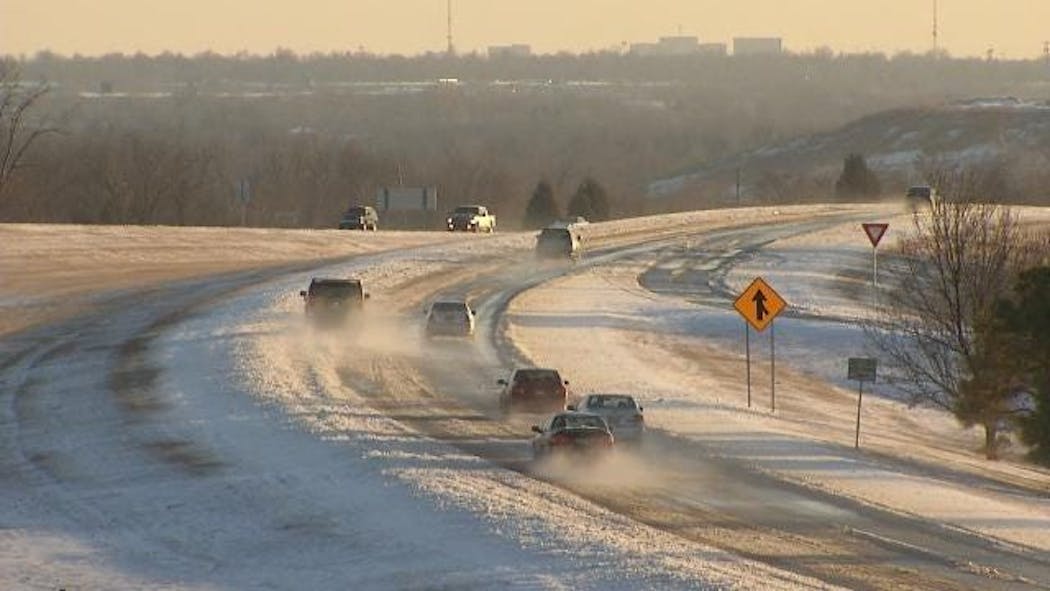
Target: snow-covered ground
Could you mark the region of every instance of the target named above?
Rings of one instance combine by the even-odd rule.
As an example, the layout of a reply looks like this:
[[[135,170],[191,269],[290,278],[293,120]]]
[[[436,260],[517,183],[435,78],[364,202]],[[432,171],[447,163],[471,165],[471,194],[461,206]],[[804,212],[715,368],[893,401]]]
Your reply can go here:
[[[0,588],[333,588],[375,589],[491,588],[563,589],[710,588],[797,589],[829,587],[816,581],[706,547],[622,517],[556,487],[520,475],[424,437],[368,406],[366,398],[337,379],[332,348],[300,342],[288,319],[300,317],[296,293],[316,271],[302,271],[231,297],[228,290],[254,282],[241,276],[152,289],[146,297],[130,288],[144,278],[135,277],[107,308],[0,342],[11,355],[0,370],[0,499]],[[446,245],[405,249],[417,239],[389,238],[384,246],[350,248],[368,255],[322,272],[361,275],[372,294],[370,309],[394,309],[417,297],[418,282],[429,276],[455,275],[481,255],[498,267],[528,251],[533,237],[525,235],[459,238]],[[83,252],[66,243],[36,259],[41,285],[79,295],[112,272],[119,277],[136,268],[125,242],[107,252],[103,246],[110,238],[84,239]],[[210,266],[210,257],[222,258],[220,246],[194,263],[199,273],[259,264],[244,243],[218,269]],[[155,266],[145,237],[141,263],[157,270],[160,283],[178,276],[180,256]],[[64,257],[80,257],[67,282],[63,280]],[[29,297],[11,284],[11,302]],[[17,267],[31,287],[33,271]],[[272,235],[259,237],[285,253]],[[197,240],[181,238],[190,253]],[[203,231],[203,243],[216,237]]]
[[[55,318],[66,317],[118,290],[132,289],[184,278],[303,261],[326,259],[450,240],[446,232],[352,232],[332,230],[303,230],[145,226],[101,226],[42,224],[0,224],[0,335]]]
[[[703,441],[730,457],[785,478],[904,514],[915,515],[1043,552],[1050,549],[1050,471],[1015,462],[987,462],[979,457],[980,435],[962,428],[949,415],[928,409],[911,409],[883,395],[880,384],[864,398],[860,454],[853,449],[857,393],[845,380],[846,358],[867,353],[864,337],[853,323],[786,317],[776,320],[776,413],[770,413],[770,334],[751,334],[753,408],[746,407],[743,323],[730,305],[692,304],[681,298],[656,295],[638,285],[646,263],[603,266],[548,283],[517,298],[512,305],[510,335],[528,357],[540,365],[557,365],[583,391],[621,391],[639,394],[652,426]],[[871,273],[871,247],[857,223],[851,223],[829,230],[776,242],[735,266],[726,278],[731,290],[741,289],[756,276],[762,276],[792,304],[816,314],[833,313],[846,319],[864,317],[868,300],[845,298],[835,282],[860,282]],[[892,247],[893,231],[911,222],[887,216],[892,229],[886,246]],[[671,257],[671,264],[685,264],[704,253]],[[1026,212],[1026,218],[1047,220],[1047,210]],[[1026,485],[1030,492],[996,484],[997,480]]]
[[[414,335],[393,329],[444,281],[501,268],[505,272],[529,253],[531,234],[484,237],[424,234],[249,231],[224,243],[222,230],[122,229],[81,229],[83,242],[61,240],[67,228],[5,227],[0,233],[23,232],[21,251],[4,251],[0,268],[20,278],[0,288],[0,304],[23,312],[39,298],[126,289],[185,276],[356,254],[363,257],[324,268],[250,280],[225,279],[167,288],[40,333],[39,342],[0,363],[0,568],[0,588],[126,588],[583,589],[696,588],[789,589],[830,588],[818,581],[748,560],[634,521],[554,485],[514,472],[418,432],[344,377],[348,365],[383,372],[384,352],[412,349]],[[786,348],[775,417],[757,409],[769,376],[755,370],[756,410],[742,409],[738,320],[731,314],[643,291],[637,283],[640,264],[610,259],[602,264],[527,292],[513,302],[509,335],[536,361],[562,366],[580,389],[612,389],[641,393],[652,425],[713,443],[725,455],[806,484],[1041,549],[1045,548],[1050,511],[1046,498],[998,488],[977,477],[985,463],[961,451],[973,438],[936,412],[918,415],[882,398],[865,399],[865,448],[949,466],[944,472],[850,452],[853,397],[804,365],[814,351],[791,357],[795,320],[778,321],[778,346]],[[302,332],[298,290],[316,273],[358,275],[372,294],[367,343],[341,333],[320,337]],[[665,232],[850,212],[851,208],[821,206],[680,214],[588,226],[588,244]],[[1004,463],[994,468],[1016,479],[1047,483],[1046,473]],[[837,347],[854,337],[821,324],[813,341]],[[772,257],[813,243],[785,241],[769,249]],[[404,388],[422,388],[423,378],[401,367]],[[819,256],[801,274],[826,275]],[[519,445],[494,436],[477,444]],[[813,306],[819,311],[821,290],[813,290]],[[747,264],[768,267],[761,255]],[[975,508],[964,520],[957,507]],[[926,503],[931,493],[948,501]]]

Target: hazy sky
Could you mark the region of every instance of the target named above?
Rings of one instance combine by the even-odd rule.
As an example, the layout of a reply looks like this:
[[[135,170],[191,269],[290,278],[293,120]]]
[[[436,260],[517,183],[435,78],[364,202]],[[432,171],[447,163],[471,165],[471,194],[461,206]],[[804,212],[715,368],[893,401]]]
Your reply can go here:
[[[0,0],[0,54],[30,54],[44,48],[60,53],[157,52],[168,50],[192,54],[200,51],[268,53],[280,45],[300,52],[365,49],[379,53],[414,53],[445,48],[445,0]],[[728,41],[734,36],[781,36],[790,50],[804,50],[826,45],[838,51],[925,51],[931,47],[932,0],[453,0],[455,41],[458,50],[482,50],[490,44],[527,43],[540,52],[612,48],[624,42],[650,40],[682,31],[708,41]],[[1000,57],[1025,58],[1042,55],[1043,40],[1050,39],[1050,0],[940,0],[941,46],[955,55],[982,55],[991,46]]]

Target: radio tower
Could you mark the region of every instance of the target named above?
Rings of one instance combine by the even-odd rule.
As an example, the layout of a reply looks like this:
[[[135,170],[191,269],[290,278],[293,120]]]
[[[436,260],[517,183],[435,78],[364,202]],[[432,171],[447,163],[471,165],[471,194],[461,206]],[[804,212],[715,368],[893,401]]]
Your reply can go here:
[[[939,49],[938,36],[938,0],[933,0],[933,21],[932,30],[933,52],[936,55]]]
[[[447,0],[447,55],[451,57],[455,53],[454,49],[452,31],[452,0]]]

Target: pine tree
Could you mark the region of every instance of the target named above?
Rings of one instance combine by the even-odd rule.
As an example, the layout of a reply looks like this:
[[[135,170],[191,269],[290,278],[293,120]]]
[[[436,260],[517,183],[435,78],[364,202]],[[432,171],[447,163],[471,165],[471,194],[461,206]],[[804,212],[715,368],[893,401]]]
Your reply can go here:
[[[546,180],[541,180],[534,190],[525,210],[524,222],[525,228],[536,229],[542,227],[557,219],[560,215],[558,205],[555,199],[552,185]]]
[[[881,184],[875,174],[869,169],[863,156],[857,153],[851,153],[844,158],[843,170],[835,186],[837,196],[841,198],[875,197],[881,193]]]
[[[605,189],[592,178],[588,177],[580,184],[568,205],[568,215],[573,216],[580,216],[592,221],[604,221],[610,219],[610,206]]]
[[[1021,440],[1031,447],[1029,455],[1032,460],[1050,466],[1050,265],[1031,269],[1021,274],[1016,284],[1014,301],[1003,302],[996,314],[1012,335],[1010,350],[1006,353],[1026,365],[1026,387],[1034,398],[1035,406],[1033,412],[1021,418]]]

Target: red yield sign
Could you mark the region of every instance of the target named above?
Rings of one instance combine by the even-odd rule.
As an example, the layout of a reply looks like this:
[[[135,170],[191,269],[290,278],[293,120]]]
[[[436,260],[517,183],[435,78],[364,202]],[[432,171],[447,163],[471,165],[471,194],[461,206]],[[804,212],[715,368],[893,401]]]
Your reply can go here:
[[[888,223],[863,223],[862,226],[873,247],[877,247],[887,230],[889,225]]]

